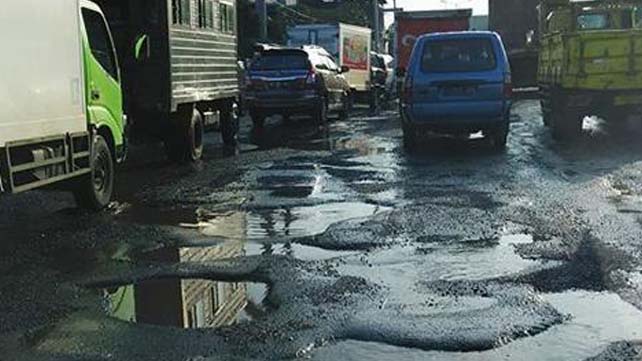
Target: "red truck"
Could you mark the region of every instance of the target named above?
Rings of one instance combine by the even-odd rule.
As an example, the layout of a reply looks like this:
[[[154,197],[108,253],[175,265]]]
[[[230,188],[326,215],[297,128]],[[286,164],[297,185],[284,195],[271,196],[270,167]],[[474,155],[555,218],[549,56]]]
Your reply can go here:
[[[396,35],[395,40],[395,58],[397,62],[397,69],[406,69],[416,40],[420,36],[428,33],[458,31],[464,31],[469,29],[470,25],[470,19],[472,15],[472,9],[458,9],[456,10],[418,11],[402,12],[395,13]]]

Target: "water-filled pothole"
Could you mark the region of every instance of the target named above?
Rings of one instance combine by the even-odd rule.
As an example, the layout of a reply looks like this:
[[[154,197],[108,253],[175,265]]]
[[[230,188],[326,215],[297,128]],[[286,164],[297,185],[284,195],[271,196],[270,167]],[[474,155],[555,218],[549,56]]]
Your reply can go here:
[[[529,361],[548,360],[553,361],[584,360],[600,353],[611,343],[627,340],[639,340],[642,336],[642,312],[624,301],[614,294],[585,291],[572,291],[556,294],[545,294],[541,296],[562,313],[570,315],[567,321],[536,335],[515,340],[498,348],[481,352],[452,352],[424,351],[417,349],[393,346],[382,343],[347,340],[318,349],[311,359],[319,361],[334,360],[377,360],[381,361],[394,360],[440,360],[473,361],[498,360],[520,360]],[[457,335],[448,335],[456,340]],[[618,359],[616,354],[614,359]]]
[[[150,280],[118,287],[102,289],[105,311],[111,316],[128,322],[182,328],[216,328],[259,319],[265,316],[271,308],[266,300],[269,292],[267,285],[258,283],[240,282],[223,282],[201,279],[189,279],[172,278],[168,279]]]

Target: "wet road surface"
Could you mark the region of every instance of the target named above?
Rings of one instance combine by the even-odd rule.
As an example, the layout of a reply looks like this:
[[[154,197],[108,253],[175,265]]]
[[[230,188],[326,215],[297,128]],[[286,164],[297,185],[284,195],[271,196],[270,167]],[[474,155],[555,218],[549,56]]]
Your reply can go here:
[[[583,138],[570,145],[556,145],[542,124],[539,106],[532,100],[515,104],[508,150],[497,155],[483,139],[426,139],[424,145],[411,153],[402,149],[398,117],[392,110],[373,117],[358,111],[347,121],[332,122],[327,129],[312,128],[303,120],[272,120],[261,131],[244,128],[240,149],[224,150],[212,134],[202,163],[177,167],[166,162],[158,145],[135,146],[130,162],[119,171],[117,199],[104,214],[88,214],[74,208],[69,196],[62,193],[32,193],[0,199],[0,360],[274,360],[304,358],[326,360],[640,360],[642,338],[642,128],[634,123],[613,128],[596,119],[587,118]]]

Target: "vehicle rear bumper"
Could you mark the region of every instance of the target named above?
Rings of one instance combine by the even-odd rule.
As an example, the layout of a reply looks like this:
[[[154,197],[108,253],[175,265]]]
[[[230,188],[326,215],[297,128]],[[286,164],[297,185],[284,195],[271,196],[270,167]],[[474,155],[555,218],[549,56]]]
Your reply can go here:
[[[419,104],[402,105],[402,120],[406,126],[410,126],[414,129],[431,131],[445,133],[471,133],[495,127],[504,123],[509,120],[509,115],[511,104],[510,100],[500,102],[478,102],[463,104],[458,104],[456,107],[451,104],[443,103],[437,103],[425,105]]]
[[[291,114],[309,112],[317,107],[321,98],[315,91],[311,91],[299,92],[294,91],[287,93],[281,93],[277,94],[268,92],[264,93],[247,93],[244,100],[247,108],[253,111],[258,111],[267,114]]]

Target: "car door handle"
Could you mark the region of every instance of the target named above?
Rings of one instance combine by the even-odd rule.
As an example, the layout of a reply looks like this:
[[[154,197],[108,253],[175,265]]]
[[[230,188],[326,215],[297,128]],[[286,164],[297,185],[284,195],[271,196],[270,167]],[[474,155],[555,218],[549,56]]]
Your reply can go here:
[[[100,92],[100,91],[93,89],[91,91],[91,99],[95,101],[100,100],[101,95]]]

